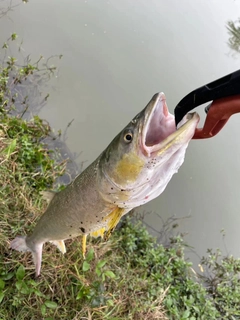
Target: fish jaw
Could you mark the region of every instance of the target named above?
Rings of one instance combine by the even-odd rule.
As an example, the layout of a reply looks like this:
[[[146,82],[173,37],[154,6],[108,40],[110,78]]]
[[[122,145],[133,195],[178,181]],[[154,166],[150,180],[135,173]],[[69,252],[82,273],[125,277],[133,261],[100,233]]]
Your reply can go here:
[[[197,113],[189,114],[185,116],[179,124],[177,128],[175,126],[175,117],[168,110],[165,94],[162,91],[161,93],[155,94],[150,102],[146,108],[144,120],[142,126],[142,133],[140,137],[139,145],[143,153],[148,157],[152,157],[157,154],[159,155],[165,152],[166,146],[169,147],[175,143],[184,143],[190,141],[195,131],[197,125],[199,121],[199,117]]]
[[[146,159],[146,163],[145,167],[142,171],[142,184],[132,190],[132,194],[128,202],[132,207],[142,205],[152,200],[160,195],[164,191],[172,177],[179,169],[184,162],[186,150],[191,139],[195,132],[195,130],[200,119],[198,113],[187,114],[179,124],[177,130],[174,127],[174,131],[162,141],[153,147],[148,148],[148,152],[143,153]]]
[[[145,109],[144,115],[144,119],[142,122],[141,129],[142,133],[140,137],[139,145],[143,153],[149,156],[156,150],[160,149],[160,143],[177,129],[175,127],[174,117],[168,110],[165,94],[162,91],[161,93],[155,94]]]

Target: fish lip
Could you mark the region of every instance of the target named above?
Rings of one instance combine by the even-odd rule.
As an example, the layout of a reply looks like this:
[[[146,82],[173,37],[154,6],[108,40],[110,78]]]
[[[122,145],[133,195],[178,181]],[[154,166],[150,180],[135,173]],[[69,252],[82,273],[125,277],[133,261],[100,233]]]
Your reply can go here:
[[[147,107],[145,111],[145,118],[144,118],[141,141],[142,150],[145,155],[150,156],[166,146],[169,143],[169,148],[180,135],[183,143],[191,139],[197,125],[199,121],[199,116],[196,112],[187,114],[178,125],[176,129],[175,122],[175,117],[169,112],[167,107],[165,94],[162,91],[161,93],[155,94]],[[149,145],[148,146],[147,141],[151,139],[155,142]],[[148,135],[150,135],[150,139],[148,139]],[[157,138],[154,136],[158,136]]]

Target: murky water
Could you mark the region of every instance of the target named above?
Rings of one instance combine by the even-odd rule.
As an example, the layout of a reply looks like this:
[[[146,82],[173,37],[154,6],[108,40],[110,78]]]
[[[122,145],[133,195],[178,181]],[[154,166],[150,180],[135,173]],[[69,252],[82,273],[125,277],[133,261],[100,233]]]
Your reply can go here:
[[[0,39],[2,43],[12,32],[17,32],[24,41],[23,48],[35,58],[41,54],[46,57],[56,54],[63,54],[58,77],[54,83],[55,89],[50,91],[51,99],[40,115],[48,120],[54,128],[63,130],[70,121],[75,119],[68,132],[68,146],[74,152],[83,152],[79,161],[87,160],[87,164],[93,161],[125,124],[146,105],[154,93],[163,91],[166,95],[171,112],[181,98],[194,89],[238,69],[240,65],[240,55],[234,57],[227,45],[228,36],[226,28],[226,21],[240,18],[240,1],[226,0],[196,1],[186,0],[145,0],[131,1],[123,0],[95,1],[67,0],[39,0],[17,7],[10,15],[11,19],[0,19]],[[181,221],[179,231],[188,232],[186,239],[201,257],[208,247],[227,247],[228,252],[239,256],[240,226],[240,145],[239,141],[240,127],[240,116],[236,114],[218,136],[209,140],[191,142],[184,165],[174,177],[161,197],[145,206],[143,210],[154,212],[147,217],[148,224],[160,227],[160,219],[153,213],[158,212],[165,220],[172,215],[179,217],[190,215],[190,218]],[[223,227],[226,231],[225,244],[220,233]],[[203,108],[199,108],[200,115],[205,118]],[[190,254],[191,259],[197,262],[199,258]]]

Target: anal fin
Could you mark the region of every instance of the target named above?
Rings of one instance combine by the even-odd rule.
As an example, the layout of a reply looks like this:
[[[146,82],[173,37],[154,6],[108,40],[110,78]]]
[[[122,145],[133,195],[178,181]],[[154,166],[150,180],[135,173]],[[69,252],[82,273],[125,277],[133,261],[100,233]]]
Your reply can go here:
[[[49,242],[53,243],[56,247],[57,246],[58,249],[64,254],[66,253],[66,249],[65,245],[64,240],[54,240]]]

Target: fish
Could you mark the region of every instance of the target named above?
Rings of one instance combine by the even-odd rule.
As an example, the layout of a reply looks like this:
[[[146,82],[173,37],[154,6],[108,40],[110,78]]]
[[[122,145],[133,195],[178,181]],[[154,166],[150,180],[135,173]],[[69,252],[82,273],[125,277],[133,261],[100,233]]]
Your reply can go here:
[[[176,128],[174,116],[168,110],[165,94],[161,92],[154,95],[145,108],[133,118],[98,157],[64,189],[54,194],[48,194],[49,204],[46,210],[40,218],[31,234],[26,236],[17,236],[10,244],[11,248],[21,252],[31,251],[35,267],[35,276],[39,277],[41,270],[43,243],[50,242],[57,246],[62,253],[66,252],[64,240],[82,236],[82,251],[84,256],[86,249],[86,241],[88,235],[95,237],[103,237],[107,240],[122,217],[134,208],[145,204],[158,196],[162,193],[173,176],[184,162],[185,152],[199,121],[199,116],[196,112],[187,114]]]

